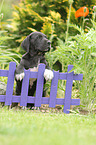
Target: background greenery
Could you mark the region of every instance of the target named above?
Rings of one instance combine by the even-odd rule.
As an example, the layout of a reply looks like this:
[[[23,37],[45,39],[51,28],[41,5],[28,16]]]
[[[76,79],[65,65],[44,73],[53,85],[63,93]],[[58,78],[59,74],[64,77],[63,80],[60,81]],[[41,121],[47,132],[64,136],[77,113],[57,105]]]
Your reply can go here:
[[[62,38],[60,39],[65,40],[66,32],[66,27],[67,21],[69,14],[69,1],[67,0],[45,0],[36,1],[38,0],[22,0],[18,5],[14,5],[14,10],[12,13],[13,18],[11,21],[11,25],[9,30],[8,24],[6,29],[9,31],[9,36],[12,35],[10,36],[14,39],[14,43],[10,42],[9,44],[11,44],[11,48],[14,47],[20,46],[21,41],[29,34],[34,31],[40,31],[46,34],[51,41],[53,45],[51,46],[55,47],[57,44],[57,37]],[[84,6],[84,5],[88,7],[90,11],[90,14],[86,17],[89,18],[89,22],[91,17],[92,19],[93,7],[96,3],[95,1],[90,2],[90,1],[85,2],[84,0],[79,2],[75,1],[73,2],[71,10],[70,22],[73,24],[78,24],[80,27],[82,19],[83,18],[79,18],[77,19],[73,16],[75,15],[75,11],[82,6]],[[77,34],[79,32],[75,30],[77,29],[70,28],[69,34],[72,35],[72,36]],[[87,22],[86,21],[86,26],[90,26],[92,24]]]
[[[94,0],[88,1],[84,0],[78,1],[80,0],[74,0],[72,4],[71,11],[69,10],[70,4],[70,0],[39,0],[41,1],[33,0],[27,0],[15,1],[11,0],[6,2],[5,0],[0,0],[1,7],[0,10],[0,64],[1,68],[8,69],[8,65],[10,61],[14,61],[18,64],[20,61],[21,57],[25,52],[20,48],[20,44],[26,36],[30,33],[34,31],[40,31],[46,34],[48,38],[52,43],[52,50],[46,54],[46,58],[48,61],[51,68],[56,70],[60,67],[57,68],[56,63],[58,61],[61,67],[62,72],[67,72],[67,66],[70,64],[74,65],[74,73],[83,73],[83,82],[77,82],[77,81],[73,83],[72,98],[81,98],[81,107],[86,108],[91,112],[96,106],[96,50],[96,17],[93,22],[93,7],[96,3]],[[75,11],[82,6],[87,6],[89,10],[89,14],[84,20],[84,26],[82,29],[82,17],[78,18],[75,18]],[[64,97],[65,90],[65,86],[66,82],[64,81],[59,81],[58,88],[58,97]],[[68,38],[66,42],[66,38],[67,26],[69,25],[68,33]],[[50,85],[50,83],[47,83],[48,88]],[[12,8],[12,3],[14,5]],[[49,94],[49,89],[48,92]],[[69,20],[69,24],[68,23]]]

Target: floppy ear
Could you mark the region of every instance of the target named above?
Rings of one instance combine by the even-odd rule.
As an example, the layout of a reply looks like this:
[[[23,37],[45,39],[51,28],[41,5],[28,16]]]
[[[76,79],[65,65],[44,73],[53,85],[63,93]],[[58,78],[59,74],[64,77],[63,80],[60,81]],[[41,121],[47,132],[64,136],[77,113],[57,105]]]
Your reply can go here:
[[[27,52],[29,52],[29,36],[27,36],[23,41],[21,44],[21,47]]]

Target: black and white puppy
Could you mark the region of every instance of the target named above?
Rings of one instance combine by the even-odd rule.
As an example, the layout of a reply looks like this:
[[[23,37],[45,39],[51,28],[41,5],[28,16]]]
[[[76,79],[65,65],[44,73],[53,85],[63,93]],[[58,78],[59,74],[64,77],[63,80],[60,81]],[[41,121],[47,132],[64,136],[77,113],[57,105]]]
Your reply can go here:
[[[51,42],[48,40],[46,35],[40,32],[34,32],[32,33],[26,37],[24,41],[21,43],[21,47],[27,52],[22,56],[22,58],[19,65],[17,67],[15,71],[16,88],[16,95],[20,95],[21,93],[22,79],[23,81],[24,75],[24,68],[26,69],[30,69],[30,71],[38,71],[38,64],[43,63],[47,66],[46,67],[44,74],[45,81],[43,82],[46,82],[46,80],[51,80],[54,76],[53,77],[53,73],[50,69],[46,60],[44,56],[44,54],[50,50],[51,46]],[[36,79],[30,79],[29,89],[28,94],[29,96],[33,96],[35,92],[36,88]],[[33,104],[30,104],[29,104],[29,106],[31,105],[32,108]]]

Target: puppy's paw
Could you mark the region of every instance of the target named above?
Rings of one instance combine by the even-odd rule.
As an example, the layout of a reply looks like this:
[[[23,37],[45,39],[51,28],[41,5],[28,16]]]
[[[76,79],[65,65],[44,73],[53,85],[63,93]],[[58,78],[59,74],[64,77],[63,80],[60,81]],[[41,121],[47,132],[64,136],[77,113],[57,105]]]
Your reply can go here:
[[[44,76],[46,80],[52,80],[54,76],[53,71],[46,69],[45,68]]]
[[[18,74],[15,75],[15,77],[17,81],[20,80],[21,81],[24,77],[25,74],[23,73],[25,72]]]

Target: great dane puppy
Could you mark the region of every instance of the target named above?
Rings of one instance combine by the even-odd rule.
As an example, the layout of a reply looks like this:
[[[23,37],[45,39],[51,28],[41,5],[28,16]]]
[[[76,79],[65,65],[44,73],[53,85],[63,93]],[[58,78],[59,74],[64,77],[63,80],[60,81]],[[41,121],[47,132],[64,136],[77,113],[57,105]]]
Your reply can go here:
[[[21,91],[22,81],[24,77],[24,68],[28,70],[29,68],[31,72],[32,71],[38,71],[38,66],[40,63],[44,63],[46,66],[45,73],[44,71],[44,75],[45,81],[44,82],[45,84],[46,80],[50,80],[54,77],[53,73],[50,69],[46,60],[44,56],[46,52],[48,52],[50,50],[51,46],[51,42],[48,40],[46,35],[40,32],[34,32],[32,33],[26,37],[24,41],[21,43],[21,47],[27,52],[22,56],[22,58],[19,65],[17,67],[15,71],[16,88],[16,95],[20,95],[21,93]],[[28,94],[29,96],[33,96],[35,92],[36,88],[36,79],[32,78],[34,79],[30,79],[29,89]],[[27,107],[31,107],[32,109],[33,105],[34,104],[27,104]],[[44,93],[43,94],[44,96]]]

